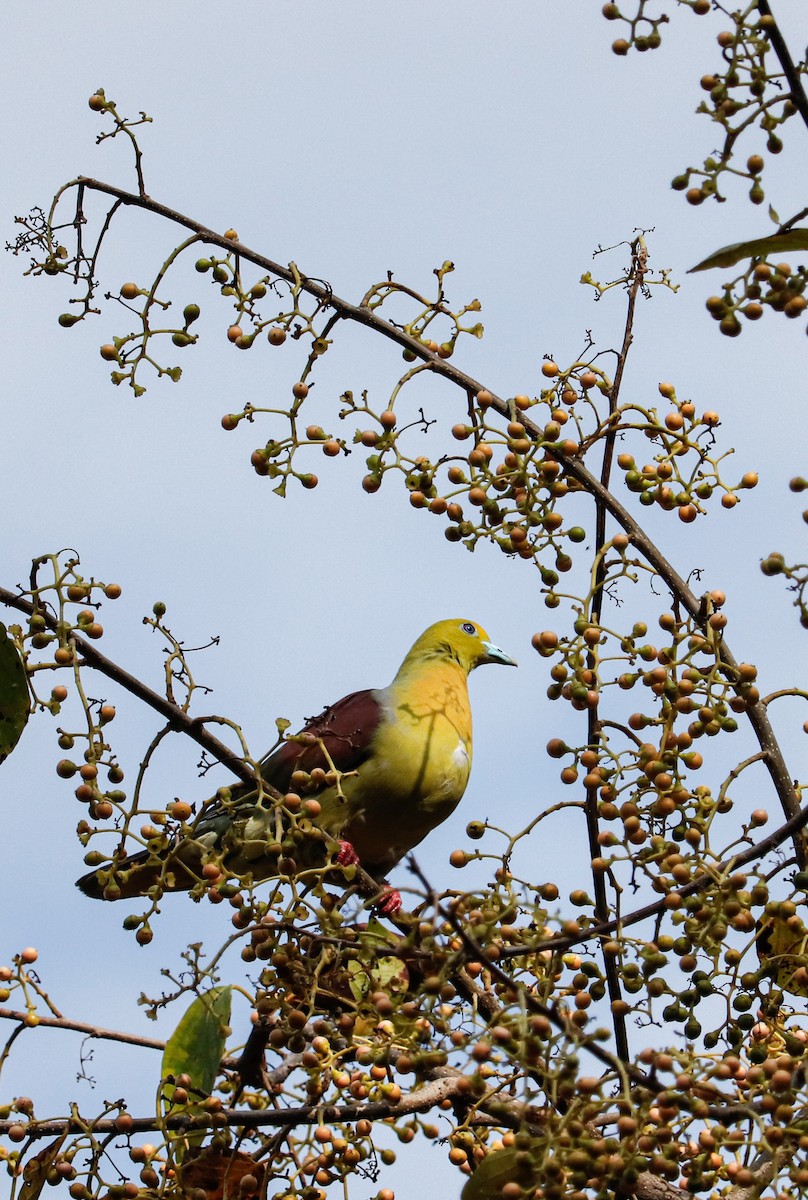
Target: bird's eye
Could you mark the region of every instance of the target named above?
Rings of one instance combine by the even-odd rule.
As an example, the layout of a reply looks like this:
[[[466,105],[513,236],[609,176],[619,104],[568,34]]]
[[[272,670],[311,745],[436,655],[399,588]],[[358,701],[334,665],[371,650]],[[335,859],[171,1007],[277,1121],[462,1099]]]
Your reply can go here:
[[[462,631],[472,635],[477,633],[476,627],[472,623],[468,622],[464,622],[461,626]]]

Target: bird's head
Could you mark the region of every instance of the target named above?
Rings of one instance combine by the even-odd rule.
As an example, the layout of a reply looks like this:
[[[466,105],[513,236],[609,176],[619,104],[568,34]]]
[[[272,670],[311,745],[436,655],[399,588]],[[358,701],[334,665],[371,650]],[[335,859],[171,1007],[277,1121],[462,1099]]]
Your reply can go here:
[[[497,663],[516,666],[516,662],[491,641],[486,631],[477,622],[461,619],[442,620],[429,627],[418,639],[405,659],[404,666],[414,661],[437,660],[454,661],[467,673],[483,663]]]

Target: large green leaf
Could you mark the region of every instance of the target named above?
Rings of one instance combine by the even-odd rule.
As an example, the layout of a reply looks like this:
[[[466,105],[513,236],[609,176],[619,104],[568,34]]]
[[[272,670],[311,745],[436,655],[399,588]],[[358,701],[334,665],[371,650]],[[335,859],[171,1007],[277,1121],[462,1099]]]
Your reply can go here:
[[[213,1088],[229,1032],[232,992],[231,986],[220,986],[195,998],[166,1044],[162,1062],[162,1077],[186,1075],[191,1079],[190,1091],[207,1096]],[[171,1105],[176,1087],[171,1083],[163,1087],[163,1100],[166,1107]],[[198,1103],[189,1103],[184,1110],[191,1114],[203,1111]],[[201,1141],[203,1136],[201,1131],[188,1136],[187,1141],[193,1143]]]
[[[784,232],[733,244],[723,247],[690,269],[689,273],[715,268],[729,268],[744,259],[755,257],[764,257],[774,253],[784,253],[808,250],[808,228],[794,228]]]
[[[6,626],[0,623],[0,763],[13,751],[21,736],[29,716],[29,694],[24,663],[13,641],[8,637]]]

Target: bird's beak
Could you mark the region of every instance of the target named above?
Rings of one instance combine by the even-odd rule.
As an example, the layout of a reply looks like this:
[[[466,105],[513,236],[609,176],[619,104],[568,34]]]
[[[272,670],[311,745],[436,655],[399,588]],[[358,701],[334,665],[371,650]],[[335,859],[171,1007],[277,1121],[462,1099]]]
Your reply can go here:
[[[498,663],[504,665],[511,665],[515,667],[518,665],[515,660],[510,657],[502,650],[491,642],[483,641],[482,645],[485,653],[478,660],[478,664],[487,663]]]

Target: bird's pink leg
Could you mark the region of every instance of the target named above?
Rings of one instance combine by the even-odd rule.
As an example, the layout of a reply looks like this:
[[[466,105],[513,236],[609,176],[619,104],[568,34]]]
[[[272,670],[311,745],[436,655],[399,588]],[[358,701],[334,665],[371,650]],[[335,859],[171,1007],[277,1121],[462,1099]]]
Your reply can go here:
[[[389,887],[382,890],[374,905],[381,915],[391,917],[398,913],[402,907],[402,898],[398,890]],[[339,849],[336,859],[337,863],[342,866],[360,865],[360,860],[352,844],[346,840],[340,839],[338,843]]]
[[[396,915],[402,908],[402,898],[400,893],[397,889],[391,888],[385,888],[381,893],[374,906],[383,916],[392,917]]]
[[[338,843],[339,847],[339,851],[336,858],[336,862],[341,866],[360,865],[360,860],[351,843],[345,840],[340,839]]]

